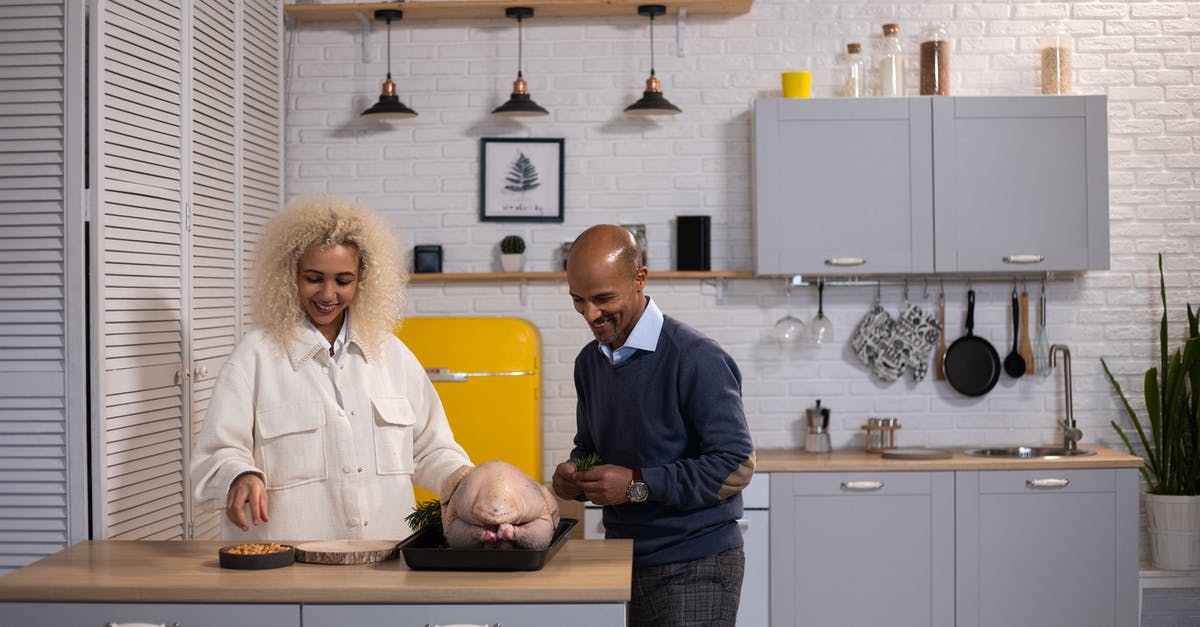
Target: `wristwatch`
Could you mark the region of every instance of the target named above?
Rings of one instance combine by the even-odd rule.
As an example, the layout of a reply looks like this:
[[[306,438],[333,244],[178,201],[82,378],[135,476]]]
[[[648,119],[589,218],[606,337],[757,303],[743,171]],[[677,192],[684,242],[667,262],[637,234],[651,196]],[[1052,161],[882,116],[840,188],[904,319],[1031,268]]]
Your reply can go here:
[[[649,496],[649,490],[647,485],[643,480],[642,470],[638,469],[633,469],[633,479],[627,489],[627,495],[630,501],[636,503],[641,503],[646,501]]]

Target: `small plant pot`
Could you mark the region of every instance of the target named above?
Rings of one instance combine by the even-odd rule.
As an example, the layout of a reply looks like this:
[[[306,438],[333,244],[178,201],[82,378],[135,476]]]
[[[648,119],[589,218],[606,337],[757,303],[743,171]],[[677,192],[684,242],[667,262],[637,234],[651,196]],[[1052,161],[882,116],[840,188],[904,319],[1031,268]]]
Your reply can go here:
[[[518,272],[522,271],[524,262],[524,254],[502,254],[500,256],[500,263],[502,271],[507,272]]]

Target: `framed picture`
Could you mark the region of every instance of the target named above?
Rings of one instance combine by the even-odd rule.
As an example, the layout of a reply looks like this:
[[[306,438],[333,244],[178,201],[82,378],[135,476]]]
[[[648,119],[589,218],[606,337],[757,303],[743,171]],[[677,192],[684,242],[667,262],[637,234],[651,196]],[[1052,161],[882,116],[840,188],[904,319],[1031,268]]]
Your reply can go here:
[[[480,194],[480,221],[516,221],[563,222],[564,138],[481,138]]]

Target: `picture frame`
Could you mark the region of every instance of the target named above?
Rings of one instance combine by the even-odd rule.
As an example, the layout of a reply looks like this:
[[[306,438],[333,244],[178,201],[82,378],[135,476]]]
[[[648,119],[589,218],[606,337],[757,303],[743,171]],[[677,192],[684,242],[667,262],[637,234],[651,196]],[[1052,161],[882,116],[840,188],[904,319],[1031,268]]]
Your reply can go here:
[[[564,138],[481,138],[480,151],[480,221],[564,222]]]

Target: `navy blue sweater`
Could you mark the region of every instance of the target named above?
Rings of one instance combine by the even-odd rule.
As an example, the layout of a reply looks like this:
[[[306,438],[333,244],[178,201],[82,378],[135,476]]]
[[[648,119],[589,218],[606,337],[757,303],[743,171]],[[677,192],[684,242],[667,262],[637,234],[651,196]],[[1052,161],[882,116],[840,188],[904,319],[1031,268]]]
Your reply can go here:
[[[615,464],[641,470],[650,489],[649,502],[629,503],[604,507],[603,519],[607,537],[634,539],[634,565],[643,566],[689,561],[743,545],[736,521],[744,512],[740,491],[749,482],[754,467],[752,443],[741,400],[741,374],[734,360],[714,341],[675,319],[666,316],[655,352],[639,351],[616,367],[607,361],[593,341],[582,349],[575,361],[575,384],[578,397],[576,446],[572,458],[594,451],[599,454],[602,464]]]

